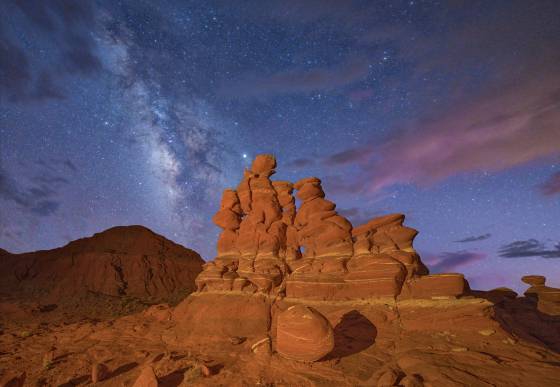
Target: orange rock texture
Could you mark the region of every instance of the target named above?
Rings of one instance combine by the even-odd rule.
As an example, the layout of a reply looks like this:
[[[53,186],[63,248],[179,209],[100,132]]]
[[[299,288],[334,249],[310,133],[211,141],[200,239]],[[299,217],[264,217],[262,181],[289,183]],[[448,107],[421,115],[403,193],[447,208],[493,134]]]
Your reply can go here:
[[[107,307],[108,302],[124,299],[142,302],[167,302],[180,299],[195,289],[194,279],[201,271],[204,262],[198,253],[177,244],[161,236],[142,226],[119,226],[104,231],[87,238],[78,239],[60,248],[20,254],[12,254],[6,253],[0,256],[0,294],[41,304],[39,308],[68,306],[75,316],[79,307],[91,307],[92,297],[100,299],[100,307]]]
[[[378,297],[420,298],[443,297],[460,297],[470,290],[467,282],[461,274],[441,274],[428,276],[428,270],[413,247],[413,241],[417,231],[404,225],[405,215],[393,214],[373,219],[365,224],[355,227],[336,211],[336,204],[326,199],[320,179],[312,177],[302,179],[293,184],[287,181],[272,181],[271,176],[275,173],[276,159],[271,155],[265,154],[256,156],[250,169],[244,171],[243,177],[236,190],[228,189],[224,191],[220,208],[212,220],[223,230],[218,239],[216,259],[204,265],[204,270],[196,279],[198,292],[232,291],[317,300],[345,300]],[[301,203],[297,209],[293,191]]]
[[[277,320],[277,337],[276,350],[281,356],[291,359],[310,362],[319,360],[331,352],[334,348],[334,332],[330,323],[323,315],[313,308],[302,305],[294,305],[278,315]]]

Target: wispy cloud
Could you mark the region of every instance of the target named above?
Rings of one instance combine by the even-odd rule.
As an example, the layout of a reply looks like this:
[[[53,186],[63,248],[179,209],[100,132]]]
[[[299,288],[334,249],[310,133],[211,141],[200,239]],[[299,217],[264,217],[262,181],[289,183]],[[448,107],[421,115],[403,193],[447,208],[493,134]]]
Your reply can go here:
[[[61,189],[70,182],[70,177],[60,173],[52,164],[43,162],[38,168],[39,174],[31,177],[20,177],[16,179],[0,166],[0,199],[15,204],[19,209],[32,215],[44,217],[49,216],[57,212],[62,204],[58,198]]]
[[[287,163],[287,167],[299,168],[303,168],[314,165],[315,164],[315,160],[308,158],[297,158]]]
[[[428,257],[425,260],[429,267],[431,272],[438,273],[455,271],[459,268],[484,260],[487,256],[486,254],[478,252],[474,252],[463,250],[456,252],[444,252],[436,256]]]
[[[515,241],[503,246],[499,249],[499,256],[506,258],[523,258],[530,257],[553,258],[560,258],[560,242],[556,243],[552,248],[547,248],[545,244],[535,239]]]
[[[369,147],[359,147],[345,150],[328,157],[324,160],[325,164],[330,165],[342,165],[346,164],[355,163],[362,164],[360,163],[366,162],[371,159],[372,155],[372,149]]]
[[[396,184],[413,184],[424,186],[438,182],[452,176],[463,173],[489,171],[501,171],[560,154],[560,95],[560,76],[547,74],[521,85],[512,86],[499,92],[479,97],[472,102],[454,110],[440,114],[439,117],[408,123],[405,128],[380,145],[372,144],[347,150],[324,160],[325,165],[336,165],[357,164],[363,166],[359,181],[364,182],[363,188],[371,193]]]
[[[454,241],[457,243],[466,243],[480,241],[488,239],[492,236],[491,235],[490,233],[487,233],[482,235],[476,236],[470,236],[460,240]]]
[[[23,40],[11,35],[0,25],[0,74],[0,98],[13,102],[32,102],[64,98],[64,90],[62,78],[74,74],[85,76],[97,73],[103,68],[96,52],[96,44],[91,33],[95,23],[94,8],[91,3],[71,3],[63,1],[17,1],[9,0],[3,4],[9,16],[26,27],[29,35],[33,29],[40,32],[38,36],[30,36],[26,39],[40,40],[49,35],[49,42],[56,42],[49,55],[53,59],[51,65],[39,64],[38,58],[42,55],[37,55],[21,44]]]

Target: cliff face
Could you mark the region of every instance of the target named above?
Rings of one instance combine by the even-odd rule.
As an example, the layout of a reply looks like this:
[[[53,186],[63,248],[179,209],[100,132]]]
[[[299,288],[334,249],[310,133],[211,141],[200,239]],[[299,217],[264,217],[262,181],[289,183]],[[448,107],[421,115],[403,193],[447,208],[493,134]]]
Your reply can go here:
[[[3,254],[0,260],[0,292],[5,296],[15,297],[43,303],[61,303],[68,302],[89,294],[113,297],[132,297],[144,302],[167,302],[194,290],[194,280],[202,268],[203,260],[196,252],[174,243],[142,226],[120,226],[71,242],[62,248],[19,254]]]

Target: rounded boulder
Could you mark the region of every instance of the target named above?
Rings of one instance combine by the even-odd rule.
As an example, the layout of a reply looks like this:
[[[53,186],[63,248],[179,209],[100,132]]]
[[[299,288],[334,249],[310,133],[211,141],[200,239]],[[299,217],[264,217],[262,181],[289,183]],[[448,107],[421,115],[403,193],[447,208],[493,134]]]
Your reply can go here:
[[[279,314],[277,321],[277,339],[276,349],[279,354],[286,358],[299,361],[310,362],[316,361],[322,358],[333,350],[334,346],[334,332],[332,327],[328,320],[318,311],[310,307],[302,305],[294,305]]]

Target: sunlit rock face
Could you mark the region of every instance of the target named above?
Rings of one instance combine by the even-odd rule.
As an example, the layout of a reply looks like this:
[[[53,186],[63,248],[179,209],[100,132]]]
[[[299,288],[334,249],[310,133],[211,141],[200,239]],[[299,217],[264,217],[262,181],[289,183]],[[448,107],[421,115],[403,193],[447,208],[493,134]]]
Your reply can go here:
[[[355,227],[336,211],[336,204],[327,199],[319,178],[313,177],[303,178],[295,183],[270,180],[277,166],[275,156],[264,154],[256,157],[250,169],[244,171],[241,181],[235,190],[229,188],[224,191],[220,207],[212,221],[222,229],[217,245],[217,256],[214,261],[207,263],[196,281],[198,292],[230,292],[234,291],[284,297],[321,300],[343,300],[382,297],[421,298],[462,296],[468,289],[468,284],[461,274],[428,275],[428,270],[413,247],[413,241],[418,232],[404,225],[405,215],[393,214],[375,218],[362,225]],[[301,205],[296,208],[294,192]]]

